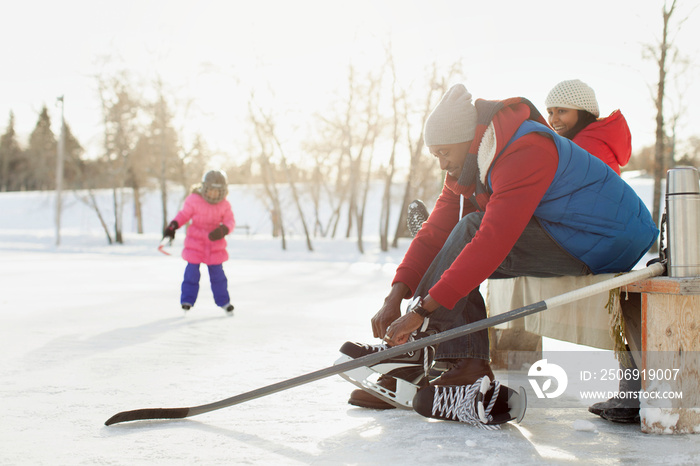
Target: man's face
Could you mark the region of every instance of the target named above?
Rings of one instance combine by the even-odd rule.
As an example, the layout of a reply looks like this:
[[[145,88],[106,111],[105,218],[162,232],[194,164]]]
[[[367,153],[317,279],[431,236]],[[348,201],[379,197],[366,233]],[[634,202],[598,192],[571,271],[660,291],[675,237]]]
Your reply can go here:
[[[447,171],[450,176],[457,178],[461,175],[463,165],[464,165],[472,140],[460,143],[429,146],[428,148],[431,154],[439,160],[441,170]]]

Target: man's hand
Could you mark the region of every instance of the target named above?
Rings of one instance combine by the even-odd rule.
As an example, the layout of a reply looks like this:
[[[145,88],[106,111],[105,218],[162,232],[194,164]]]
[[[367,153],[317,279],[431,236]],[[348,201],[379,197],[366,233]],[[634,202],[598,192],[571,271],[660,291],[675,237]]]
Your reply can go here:
[[[411,334],[422,326],[424,322],[424,317],[415,312],[407,312],[406,315],[400,316],[400,312],[400,310],[397,305],[397,313],[398,317],[388,325],[384,331],[384,335],[378,335],[375,328],[375,336],[381,338],[390,346],[396,346],[407,342]],[[423,309],[431,313],[440,307],[439,303],[428,294],[422,301]],[[378,319],[378,317],[386,307],[392,296],[391,294],[385,301],[385,305],[373,319],[374,326],[374,319]]]
[[[387,299],[382,307],[371,320],[374,337],[382,339],[386,334],[387,328],[397,319],[401,316],[400,301],[398,303]]]
[[[390,346],[395,346],[403,344],[407,342],[411,334],[423,325],[424,318],[413,312],[408,312],[407,314],[394,321],[386,330],[386,334],[383,339]]]
[[[410,292],[409,288],[404,283],[395,283],[392,287],[390,293],[385,299],[384,304],[371,320],[371,323],[374,337],[381,338],[385,337],[388,326],[401,316],[401,310],[400,308],[402,301]]]

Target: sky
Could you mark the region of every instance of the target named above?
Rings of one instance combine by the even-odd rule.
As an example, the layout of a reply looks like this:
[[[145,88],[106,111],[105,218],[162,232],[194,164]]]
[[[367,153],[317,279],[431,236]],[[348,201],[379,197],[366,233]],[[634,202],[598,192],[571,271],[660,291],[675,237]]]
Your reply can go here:
[[[344,88],[350,63],[360,71],[382,66],[385,44],[391,44],[400,78],[407,82],[418,79],[433,62],[443,65],[461,61],[465,75],[462,80],[476,98],[498,99],[516,96],[528,97],[544,114],[544,99],[551,88],[561,80],[579,78],[595,89],[603,116],[619,107],[631,126],[634,150],[653,143],[655,127],[652,96],[659,72],[652,62],[642,56],[645,45],[656,43],[660,37],[662,0],[593,0],[583,4],[558,1],[458,1],[376,0],[337,1],[303,0],[219,1],[149,0],[115,2],[80,0],[62,1],[32,0],[6,3],[0,22],[0,64],[0,131],[4,132],[12,110],[22,145],[33,128],[43,104],[48,107],[56,133],[61,111],[56,99],[64,95],[64,115],[74,134],[93,157],[100,152],[101,130],[96,77],[108,69],[127,69],[147,89],[159,77],[180,103],[175,110],[180,122],[187,120],[187,133],[200,132],[212,147],[233,154],[242,153],[248,100],[252,92],[282,117],[278,120],[281,131],[294,132],[315,115],[327,111],[338,90]],[[698,77],[700,62],[700,1],[679,1],[676,21],[688,17],[673,40],[693,66],[684,75],[686,82]],[[686,103],[700,100],[700,84],[680,84],[686,108],[679,124],[680,136],[698,134],[699,109]],[[110,57],[110,68],[104,68],[103,57]],[[668,94],[678,103],[676,90]]]

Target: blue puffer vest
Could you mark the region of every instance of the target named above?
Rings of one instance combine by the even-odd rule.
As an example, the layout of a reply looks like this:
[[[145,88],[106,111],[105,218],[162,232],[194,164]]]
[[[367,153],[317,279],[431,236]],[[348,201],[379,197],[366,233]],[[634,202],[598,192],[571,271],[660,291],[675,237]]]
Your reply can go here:
[[[529,120],[521,125],[506,146],[525,134],[536,132],[547,135],[553,139],[559,155],[558,168],[551,184],[534,213],[543,227],[556,242],[571,254],[586,264],[594,274],[623,272],[631,269],[654,243],[659,232],[655,225],[647,208],[631,187],[602,161],[542,124]],[[490,169],[494,166],[492,161],[488,175],[488,189],[492,190]]]

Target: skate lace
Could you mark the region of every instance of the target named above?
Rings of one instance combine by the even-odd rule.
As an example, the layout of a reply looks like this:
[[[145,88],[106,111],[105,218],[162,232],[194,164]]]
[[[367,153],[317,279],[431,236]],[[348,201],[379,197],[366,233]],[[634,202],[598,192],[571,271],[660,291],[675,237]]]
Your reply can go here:
[[[428,348],[424,348],[423,355],[423,363],[424,375],[427,375],[429,371],[432,364],[432,359],[430,356]],[[368,350],[369,352],[374,353],[386,350],[390,348],[387,344],[382,342],[383,343],[373,345],[369,344],[363,344],[362,346]],[[410,335],[408,341],[409,342],[414,341],[415,339],[414,335]],[[412,355],[415,352],[411,351],[406,354]]]
[[[383,351],[389,348],[387,344],[385,343],[382,343],[378,344],[374,344],[376,345],[368,344],[362,344],[362,347],[366,349],[370,353],[374,353],[378,352]]]
[[[487,430],[496,430],[500,429],[500,425],[491,425],[482,423],[477,413],[475,403],[481,384],[483,377],[471,385],[459,386],[435,386],[432,414],[435,415],[466,423]],[[498,397],[500,389],[500,383],[497,381],[493,381],[493,393],[489,402],[484,411],[488,421],[493,419],[490,413]]]

